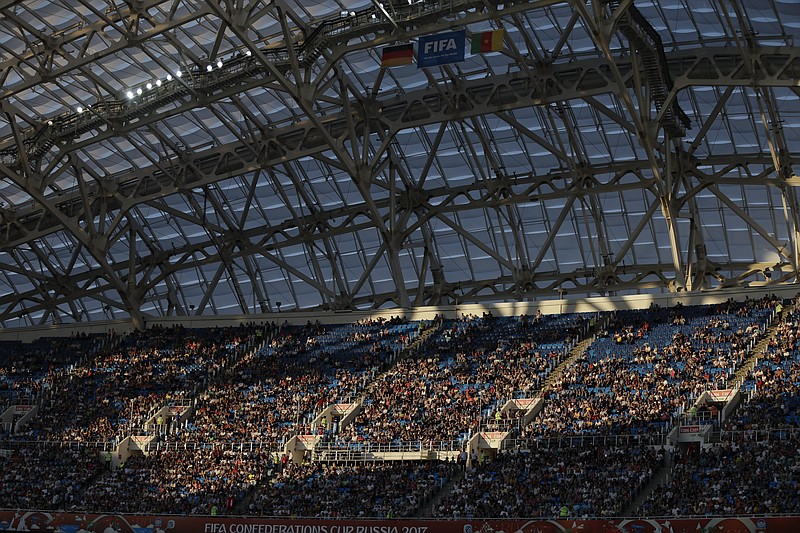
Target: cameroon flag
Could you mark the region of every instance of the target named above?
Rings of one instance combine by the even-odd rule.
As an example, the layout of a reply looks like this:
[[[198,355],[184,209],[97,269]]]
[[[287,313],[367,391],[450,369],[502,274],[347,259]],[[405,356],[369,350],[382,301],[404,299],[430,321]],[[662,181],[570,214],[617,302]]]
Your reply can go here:
[[[471,44],[471,53],[474,54],[498,51],[503,49],[504,30],[502,29],[473,34]]]

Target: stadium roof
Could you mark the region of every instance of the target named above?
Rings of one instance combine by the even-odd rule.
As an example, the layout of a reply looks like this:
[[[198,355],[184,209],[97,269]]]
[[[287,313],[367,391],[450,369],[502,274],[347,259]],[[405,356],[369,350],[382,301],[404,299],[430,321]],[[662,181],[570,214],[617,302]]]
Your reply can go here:
[[[800,24],[800,5],[794,0],[601,0],[580,1],[358,0],[0,0],[0,324],[5,326],[174,315],[247,314],[296,309],[336,310],[664,291],[691,291],[795,282],[800,258],[795,164],[800,148],[800,49],[793,40]],[[466,54],[464,61],[433,67],[381,67],[381,48],[449,30],[465,30],[466,37],[504,28],[501,52]]]

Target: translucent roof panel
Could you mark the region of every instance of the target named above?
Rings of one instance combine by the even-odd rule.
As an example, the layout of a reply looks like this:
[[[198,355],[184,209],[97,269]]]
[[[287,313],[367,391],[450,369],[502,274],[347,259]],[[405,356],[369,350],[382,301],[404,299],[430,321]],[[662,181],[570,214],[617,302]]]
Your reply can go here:
[[[129,317],[139,324],[149,316],[239,314],[315,309],[346,310],[666,291],[700,291],[795,282],[799,262],[796,161],[800,142],[798,3],[787,0],[747,0],[734,4],[705,0],[638,0],[622,11],[578,9],[570,2],[519,1],[490,8],[482,1],[426,2],[284,2],[281,9],[263,1],[254,9],[212,2],[146,0],[136,9],[102,0],[17,0],[0,5],[0,96],[4,103],[0,121],[0,322],[4,327]],[[467,43],[464,60],[418,69],[420,37],[462,29]],[[472,53],[472,36],[502,29],[500,49]],[[382,64],[385,47],[410,43],[412,55],[398,66]],[[613,16],[615,32],[606,38],[603,30]]]

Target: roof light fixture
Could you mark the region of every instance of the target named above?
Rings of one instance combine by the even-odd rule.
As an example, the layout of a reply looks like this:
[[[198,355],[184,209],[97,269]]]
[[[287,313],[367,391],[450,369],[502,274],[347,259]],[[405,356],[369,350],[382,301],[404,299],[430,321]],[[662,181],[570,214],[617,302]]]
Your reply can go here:
[[[177,70],[175,74],[176,77],[179,78],[183,75],[182,74],[181,70]]]
[[[84,107],[78,106],[76,109],[77,113],[82,113],[84,109],[82,108]]]
[[[173,78],[172,74],[167,74],[166,79],[167,81],[171,81]]]
[[[141,95],[142,93],[143,92],[141,88],[137,88],[136,93],[137,95]]]
[[[155,84],[158,88],[159,87],[162,85],[162,81],[159,79],[158,79]]]
[[[207,65],[207,71],[210,72],[213,70],[213,66],[211,65]]]
[[[218,60],[216,64],[218,68],[222,68],[223,64],[222,60]]]
[[[133,91],[129,90],[130,91],[127,91],[126,95],[128,99],[132,99],[134,98],[134,94]]]
[[[149,90],[151,90],[153,86],[152,83],[148,82],[146,85],[146,89]]]

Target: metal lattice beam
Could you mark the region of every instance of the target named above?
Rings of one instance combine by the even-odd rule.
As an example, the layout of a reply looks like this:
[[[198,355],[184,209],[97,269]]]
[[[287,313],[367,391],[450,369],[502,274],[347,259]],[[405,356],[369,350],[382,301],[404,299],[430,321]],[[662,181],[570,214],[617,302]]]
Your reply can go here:
[[[410,92],[390,100],[376,101],[366,108],[358,103],[352,103],[353,116],[324,118],[319,121],[327,133],[323,136],[313,123],[300,123],[290,127],[271,129],[258,138],[229,144],[195,154],[187,160],[165,160],[156,166],[107,178],[82,192],[76,189],[60,191],[57,197],[47,197],[50,208],[44,209],[34,201],[1,211],[0,249],[6,249],[59,230],[62,223],[52,214],[57,210],[74,219],[81,219],[84,215],[85,195],[91,210],[100,198],[108,203],[106,211],[127,210],[138,204],[300,158],[330,150],[328,140],[346,137],[354,122],[356,135],[362,133],[368,124],[370,131],[391,134],[404,129],[537,105],[599,95],[614,91],[618,86],[603,63],[594,60],[554,66],[541,79],[533,80],[525,74],[516,73],[463,82],[456,88],[436,88]],[[678,87],[700,84],[742,85],[753,82],[739,76],[737,66],[744,61],[737,49],[704,49],[671,53],[667,57]],[[771,77],[761,76],[758,82],[763,86],[789,86],[797,75],[793,63],[800,58],[800,47],[788,49],[753,50],[754,54],[771,67],[762,71],[773,73]],[[630,62],[622,60],[616,66],[630,83]]]
[[[434,188],[424,191],[398,191],[397,205],[400,210],[417,213],[416,220],[405,229],[402,239],[415,233],[434,217],[440,220],[477,207],[500,208],[533,201],[546,202],[557,198],[572,199],[624,191],[646,190],[654,202],[641,224],[615,253],[614,271],[601,273],[593,269],[559,273],[541,272],[539,260],[533,262],[532,276],[523,279],[512,275],[502,281],[475,280],[474,287],[489,287],[496,297],[501,284],[505,287],[503,294],[511,298],[532,297],[557,290],[578,291],[591,287],[595,291],[601,274],[604,291],[621,290],[647,278],[647,285],[665,287],[676,273],[669,265],[630,265],[624,268],[620,264],[646,224],[651,224],[658,204],[653,178],[647,176],[647,160],[593,167],[582,180],[576,180],[570,172],[539,176],[509,176],[462,186]],[[133,277],[149,272],[138,288],[143,295],[176,272],[205,265],[225,263],[254,254],[262,255],[334,299],[339,288],[325,285],[283,261],[279,254],[282,249],[317,241],[322,234],[328,237],[353,233],[372,227],[369,209],[364,204],[317,212],[308,217],[293,217],[278,225],[212,236],[208,240],[136,257],[132,267],[126,260],[109,266],[114,269]],[[1,316],[6,320],[30,312],[66,303],[79,291],[88,298],[115,289],[98,271],[89,270],[71,275],[70,282],[74,289],[43,300],[37,288],[22,294],[0,297]],[[769,168],[770,158],[767,153],[711,157],[705,162],[722,170],[713,175],[696,174],[697,185],[682,197],[683,204],[704,190],[726,184],[770,186],[794,188],[800,186],[800,180],[783,180],[754,173],[752,178],[728,177],[729,170],[740,167],[743,158],[756,168]],[[423,288],[421,299],[452,297],[453,286],[443,282],[435,293]],[[391,199],[376,200],[376,207],[388,223]],[[352,305],[363,305],[366,298],[357,294],[362,280],[348,296]],[[184,214],[184,219],[201,227],[205,225],[200,209],[194,216]],[[718,265],[725,270],[747,269],[737,261]],[[376,263],[371,263],[361,278],[365,280]],[[543,244],[541,257],[553,243],[549,241]],[[25,270],[13,265],[0,265],[19,272]],[[374,257],[382,257],[386,251],[383,247]],[[22,301],[30,303],[24,308],[18,307]],[[564,209],[564,218],[569,217],[569,210]]]

